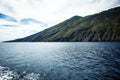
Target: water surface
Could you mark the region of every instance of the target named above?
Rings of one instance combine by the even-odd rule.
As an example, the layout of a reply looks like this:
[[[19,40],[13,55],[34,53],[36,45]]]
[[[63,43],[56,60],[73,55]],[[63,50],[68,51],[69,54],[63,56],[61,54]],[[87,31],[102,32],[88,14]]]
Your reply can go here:
[[[48,42],[46,43],[42,42],[40,43],[0,43],[0,79],[4,79],[4,75],[5,76],[11,80],[16,80],[14,79],[21,80],[111,80],[120,79],[120,43],[118,42],[62,42]],[[9,73],[10,77],[8,75]]]

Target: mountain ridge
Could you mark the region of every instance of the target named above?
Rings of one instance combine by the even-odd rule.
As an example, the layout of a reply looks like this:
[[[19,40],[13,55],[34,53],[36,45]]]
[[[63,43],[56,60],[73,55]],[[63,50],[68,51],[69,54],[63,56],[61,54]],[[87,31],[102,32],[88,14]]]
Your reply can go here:
[[[81,42],[85,41],[89,42],[100,41],[120,41],[120,7],[116,7],[96,14],[83,17],[77,16],[73,16],[73,17],[62,22],[61,23],[47,29],[45,29],[45,30],[30,36],[20,39],[9,41],[10,42]]]

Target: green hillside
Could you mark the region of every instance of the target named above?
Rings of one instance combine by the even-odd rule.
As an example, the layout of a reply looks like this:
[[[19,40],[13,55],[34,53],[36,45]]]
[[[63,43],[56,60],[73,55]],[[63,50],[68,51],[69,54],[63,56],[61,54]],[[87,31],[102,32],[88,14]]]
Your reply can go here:
[[[91,15],[85,17],[75,16],[61,23],[49,28],[45,30],[30,36],[24,38],[11,41],[12,42],[72,42],[76,41],[74,42],[87,41],[120,41],[120,7],[116,7],[118,8],[115,8],[105,11],[102,12],[97,14]]]

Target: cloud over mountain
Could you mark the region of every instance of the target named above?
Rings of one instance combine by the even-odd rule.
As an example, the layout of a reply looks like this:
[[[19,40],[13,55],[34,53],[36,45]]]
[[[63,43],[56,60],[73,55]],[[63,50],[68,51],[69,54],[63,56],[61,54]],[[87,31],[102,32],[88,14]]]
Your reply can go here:
[[[53,25],[62,21],[70,17],[75,15],[84,16],[89,15],[100,12],[104,10],[111,9],[109,8],[115,7],[120,5],[120,0],[70,0],[72,1],[68,0],[0,0],[0,12],[5,12],[6,14],[6,12],[11,15],[14,15],[16,18],[21,19],[26,17],[30,18],[28,17],[34,18],[47,23],[49,24],[49,26]]]

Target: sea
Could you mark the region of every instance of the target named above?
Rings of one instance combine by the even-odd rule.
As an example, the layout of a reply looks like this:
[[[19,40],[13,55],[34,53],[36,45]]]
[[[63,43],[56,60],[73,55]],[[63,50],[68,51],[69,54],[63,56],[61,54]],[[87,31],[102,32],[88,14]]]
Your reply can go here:
[[[120,42],[10,42],[12,43],[6,42],[7,43],[3,42],[4,43],[0,43],[0,80],[120,80]]]

